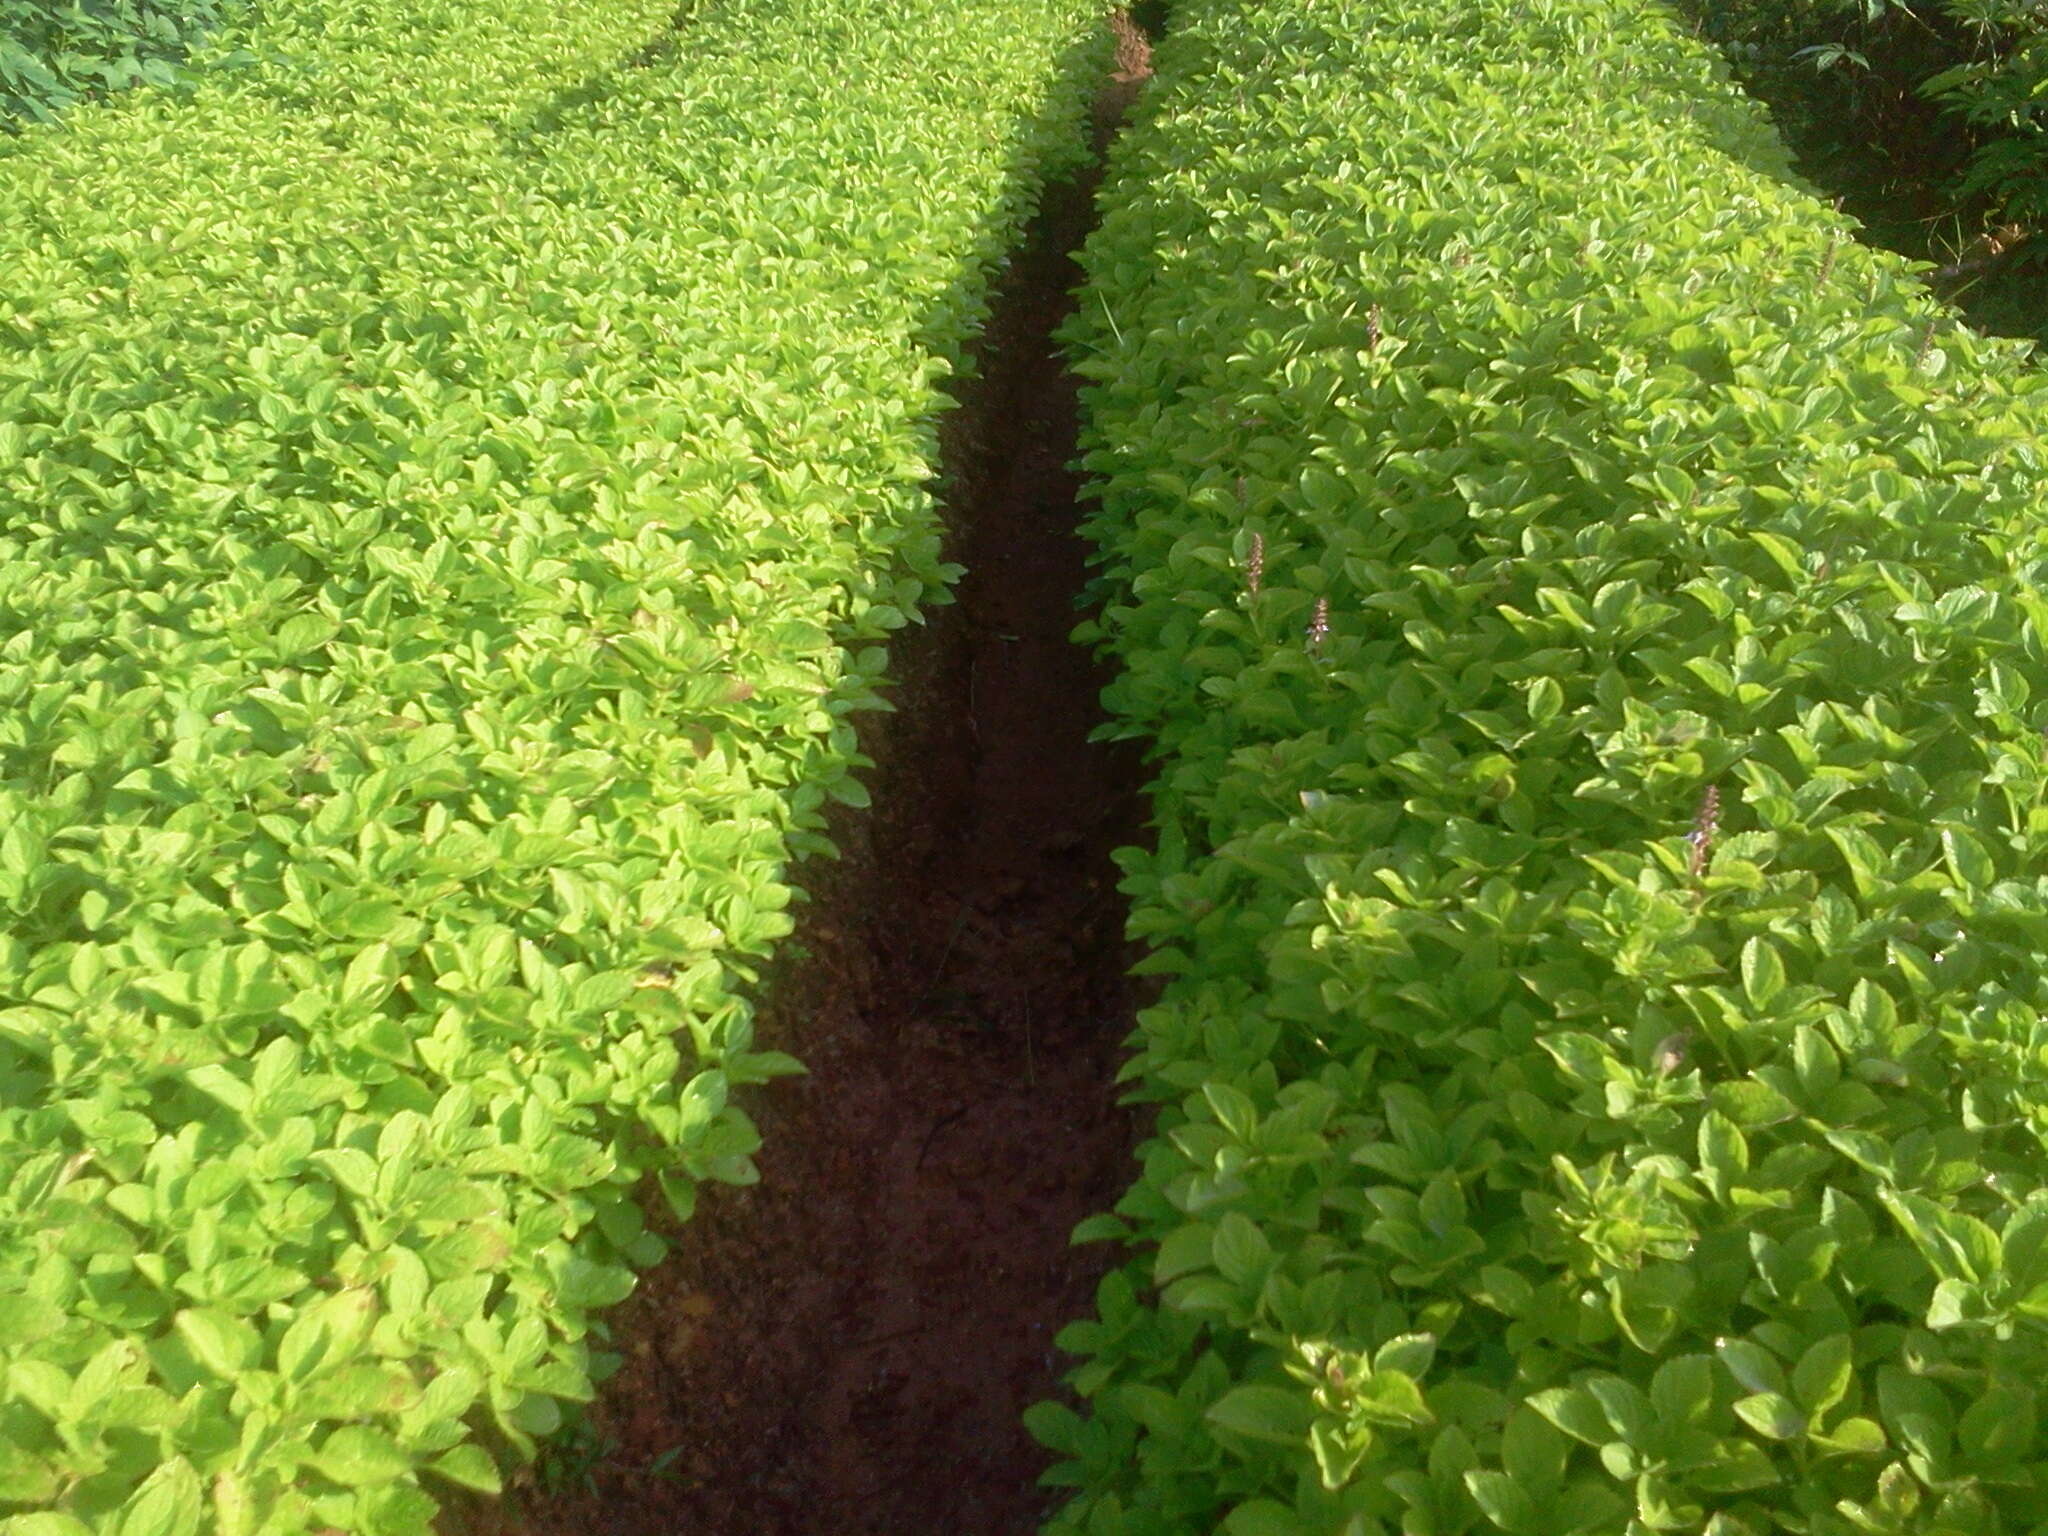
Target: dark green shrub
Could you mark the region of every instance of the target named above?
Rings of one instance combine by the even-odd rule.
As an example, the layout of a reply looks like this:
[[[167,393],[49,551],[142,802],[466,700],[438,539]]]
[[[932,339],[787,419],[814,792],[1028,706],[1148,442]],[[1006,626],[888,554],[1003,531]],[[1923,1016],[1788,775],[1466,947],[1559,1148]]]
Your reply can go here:
[[[80,100],[141,83],[166,84],[175,78],[177,63],[234,8],[230,0],[0,0],[0,124],[43,119]]]
[[[1155,36],[1164,30],[1170,15],[1170,0],[1138,0],[1130,8],[1132,18],[1140,28]]]
[[[1965,197],[1985,199],[2003,218],[2031,231],[2048,219],[2048,13],[2022,0],[1950,0],[1949,17],[1967,27],[1972,43],[1969,55],[1927,79],[1920,89],[1965,125],[1975,143],[1959,190]]]

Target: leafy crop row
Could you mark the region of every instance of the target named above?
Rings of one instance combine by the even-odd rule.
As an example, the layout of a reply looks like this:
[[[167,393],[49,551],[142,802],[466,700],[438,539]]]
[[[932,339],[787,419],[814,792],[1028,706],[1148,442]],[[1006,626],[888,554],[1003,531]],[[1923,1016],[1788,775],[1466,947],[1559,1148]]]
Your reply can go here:
[[[2040,1395],[2048,1378],[2048,984],[2039,959],[2048,936],[2048,383],[2015,347],[1958,330],[1905,272],[1791,180],[1776,137],[1702,48],[1641,0],[1182,0],[1148,121],[1120,144],[1075,335],[1089,391],[1106,609],[1090,633],[1118,657],[1117,729],[1156,742],[1159,848],[1124,858],[1165,998],[1143,1016],[1128,1077],[1161,1114],[1136,1187],[1076,1238],[1122,1238],[1136,1253],[1064,1336],[1087,1413],[1041,1404],[1030,1417],[1076,1495],[1048,1529],[1062,1536],[1313,1536],[1371,1532],[2010,1532],[2044,1528]]]
[[[0,764],[0,1517],[9,1536],[423,1530],[434,1507],[417,1474],[494,1489],[494,1448],[526,1453],[609,1366],[594,1319],[661,1250],[637,1200],[654,1179],[685,1215],[698,1180],[749,1181],[757,1136],[732,1091],[797,1066],[754,1042],[746,988],[788,921],[790,856],[820,847],[824,802],[862,800],[849,713],[873,705],[882,639],[946,586],[928,494],[939,380],[960,357],[991,265],[1019,228],[1049,156],[1077,143],[1092,42],[1080,0],[727,0],[670,21],[670,0],[282,0],[264,9],[263,62],[171,97],[137,92],[0,148]]]

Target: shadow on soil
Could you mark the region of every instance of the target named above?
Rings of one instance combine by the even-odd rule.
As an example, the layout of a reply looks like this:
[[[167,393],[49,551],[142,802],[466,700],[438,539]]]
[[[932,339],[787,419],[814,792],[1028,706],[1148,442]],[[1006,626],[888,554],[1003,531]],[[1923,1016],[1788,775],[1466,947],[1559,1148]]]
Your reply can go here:
[[[1048,1461],[1018,1422],[1028,1404],[1059,1392],[1054,1332],[1089,1309],[1108,1251],[1067,1245],[1074,1223],[1113,1204],[1130,1182],[1135,1128],[1113,1081],[1139,1003],[1110,850],[1140,838],[1142,766],[1136,751],[1089,742],[1106,676],[1068,637],[1087,567],[1076,507],[1077,388],[1052,338],[1081,274],[1071,258],[1091,228],[1097,167],[1046,189],[1038,215],[1000,284],[972,378],[942,429],[951,559],[967,569],[956,599],[893,648],[894,715],[867,716],[873,808],[832,828],[844,859],[802,871],[811,899],[770,984],[759,1037],[804,1059],[811,1075],[775,1084],[751,1105],[765,1139],[756,1188],[706,1187],[695,1219],[667,1232],[676,1250],[608,1320],[625,1362],[573,1436],[502,1502],[450,1509],[442,1530],[467,1536],[676,1533],[704,1536],[1007,1536],[1034,1531],[1053,1498],[1035,1482]],[[1137,80],[1119,77],[1097,101],[1096,139],[1105,144],[1136,94]]]

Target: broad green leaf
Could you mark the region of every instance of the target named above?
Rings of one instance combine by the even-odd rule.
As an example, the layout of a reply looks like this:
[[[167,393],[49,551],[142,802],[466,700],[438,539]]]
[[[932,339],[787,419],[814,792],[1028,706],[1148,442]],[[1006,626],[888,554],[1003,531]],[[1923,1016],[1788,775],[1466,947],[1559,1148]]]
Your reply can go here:
[[[1875,1421],[1864,1417],[1849,1417],[1832,1426],[1824,1432],[1810,1432],[1811,1442],[1830,1454],[1864,1455],[1879,1454],[1886,1449],[1884,1432]]]
[[[116,1536],[190,1536],[199,1530],[202,1513],[202,1493],[199,1477],[190,1463],[180,1456],[161,1464],[140,1485],[122,1507],[113,1530]]]
[[[1538,1530],[1540,1526],[1538,1507],[1530,1492],[1505,1473],[1488,1469],[1473,1469],[1463,1474],[1466,1488],[1487,1518],[1500,1530],[1517,1533]]]
[[[1736,1414],[1753,1429],[1769,1438],[1783,1440],[1802,1434],[1807,1426],[1806,1418],[1791,1400],[1775,1392],[1763,1392],[1740,1399],[1734,1404]]]
[[[220,1310],[203,1308],[182,1310],[175,1317],[174,1326],[196,1360],[210,1372],[231,1380],[261,1359],[262,1341],[254,1328],[242,1320]]]
[[[1305,1397],[1298,1392],[1275,1386],[1246,1385],[1233,1388],[1207,1410],[1206,1419],[1222,1428],[1258,1441],[1287,1445],[1304,1445],[1313,1413]]]
[[[1671,1358],[1659,1366],[1651,1379],[1650,1398],[1659,1421],[1668,1426],[1705,1422],[1713,1401],[1714,1387],[1711,1357],[1703,1354],[1690,1354]]]
[[[1220,1219],[1215,1229],[1213,1243],[1213,1258],[1215,1266],[1226,1278],[1239,1285],[1255,1285],[1261,1282],[1272,1260],[1272,1249],[1264,1236],[1248,1218],[1238,1212],[1229,1212]]]
[[[1214,1263],[1216,1244],[1215,1229],[1206,1223],[1190,1223],[1175,1230],[1160,1243],[1153,1269],[1154,1283],[1163,1284],[1189,1272],[1208,1268]]]
[[[1959,883],[1973,890],[1982,890],[1992,885],[1996,878],[1996,869],[1989,854],[1973,834],[1959,827],[1945,827],[1940,834],[1943,851],[1950,872]]]
[[[1805,1413],[1817,1418],[1842,1401],[1852,1380],[1852,1346],[1847,1334],[1836,1334],[1815,1343],[1801,1356],[1791,1375],[1792,1396]]]
[[[1582,1388],[1553,1388],[1531,1395],[1527,1400],[1529,1405],[1560,1430],[1589,1445],[1599,1446],[1614,1438],[1614,1431],[1597,1400]]]
[[[1258,1121],[1257,1107],[1242,1091],[1227,1083],[1211,1082],[1203,1085],[1202,1091],[1219,1123],[1237,1142],[1248,1142],[1253,1135]]]
[[[1747,1394],[1783,1396],[1790,1391],[1790,1385],[1782,1366],[1772,1353],[1754,1342],[1744,1339],[1724,1339],[1717,1342],[1717,1356]]]
[[[1759,936],[1749,940],[1742,948],[1740,966],[1745,995],[1753,1009],[1765,1010],[1775,1001],[1786,985],[1786,974],[1782,960],[1769,940]]]
[[[1080,1453],[1082,1421],[1072,1409],[1054,1402],[1040,1401],[1026,1409],[1023,1416],[1025,1427],[1040,1444],[1061,1455],[1072,1456]]]
[[[496,1465],[481,1447],[471,1444],[456,1447],[427,1463],[427,1469],[461,1486],[494,1496],[502,1492],[502,1480]]]
[[[365,1425],[344,1425],[330,1433],[310,1459],[310,1465],[335,1482],[352,1487],[381,1485],[402,1476],[412,1462],[389,1435]]]

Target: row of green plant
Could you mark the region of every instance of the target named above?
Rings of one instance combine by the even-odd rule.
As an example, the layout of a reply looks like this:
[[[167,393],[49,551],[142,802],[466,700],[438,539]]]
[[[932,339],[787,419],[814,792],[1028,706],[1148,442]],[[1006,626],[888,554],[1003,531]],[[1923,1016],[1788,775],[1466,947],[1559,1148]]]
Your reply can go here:
[[[266,61],[171,94],[132,92],[0,151],[0,757],[0,1530],[14,1536],[423,1531],[434,1482],[486,1490],[613,1366],[597,1317],[661,1251],[641,1199],[689,1213],[700,1181],[750,1182],[757,1136],[734,1093],[798,1065],[754,1039],[748,990],[789,918],[791,857],[821,851],[826,802],[864,800],[849,714],[875,705],[883,639],[949,584],[928,492],[941,392],[1051,161],[1080,143],[1086,81],[1107,57],[1084,0],[715,0],[672,18],[670,0],[280,0],[265,11]]]
[[[1908,274],[1790,180],[1781,143],[1714,54],[1646,0],[1180,0],[1145,122],[1119,144],[1072,343],[1085,374],[1103,615],[1082,630],[1118,661],[1113,730],[1154,744],[1158,848],[1121,856],[1163,1000],[1142,1015],[1126,1077],[1159,1119],[1128,1197],[1075,1235],[1128,1245],[1090,1317],[1062,1333],[1082,1410],[1042,1403],[1028,1416],[1071,1494],[1054,1536],[1454,1536],[1463,1532],[1972,1533],[2043,1529],[2042,1383],[2048,1379],[2048,988],[2039,959],[2048,931],[2048,384],[2019,347],[1959,329]]]
[[[0,130],[28,121],[48,121],[56,112],[81,100],[139,84],[170,86],[179,80],[183,62],[218,27],[232,8],[223,0],[0,0]],[[215,62],[249,57],[215,52]]]

